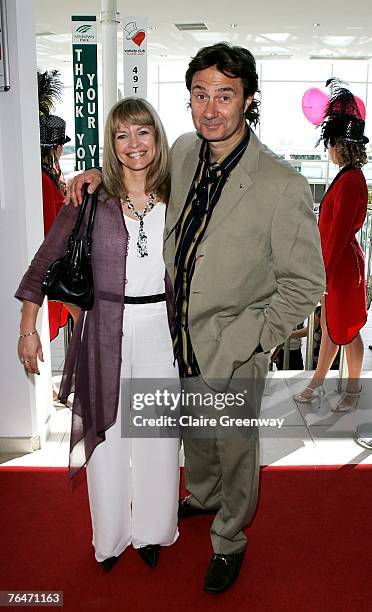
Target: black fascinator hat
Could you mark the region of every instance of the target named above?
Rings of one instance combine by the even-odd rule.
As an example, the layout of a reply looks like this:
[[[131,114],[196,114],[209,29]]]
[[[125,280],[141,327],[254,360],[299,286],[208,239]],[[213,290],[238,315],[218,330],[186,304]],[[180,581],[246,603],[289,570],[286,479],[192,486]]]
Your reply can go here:
[[[71,140],[66,134],[66,122],[61,118],[55,115],[44,115],[40,117],[40,144],[42,148],[54,148],[59,145],[63,145]]]
[[[322,139],[326,150],[329,143],[333,146],[336,140],[341,139],[347,142],[362,144],[366,144],[370,141],[364,134],[365,123],[361,116],[357,103],[353,94],[344,85],[339,79],[333,78],[326,81],[326,86],[330,88],[330,99],[325,110],[324,119],[321,125],[321,134],[316,144],[317,147]]]
[[[72,140],[66,134],[66,122],[61,118],[51,113],[56,101],[61,101],[63,86],[60,76],[59,70],[50,70],[52,71],[37,72],[38,89],[39,109],[40,139],[40,144],[43,149],[51,149],[64,144]]]

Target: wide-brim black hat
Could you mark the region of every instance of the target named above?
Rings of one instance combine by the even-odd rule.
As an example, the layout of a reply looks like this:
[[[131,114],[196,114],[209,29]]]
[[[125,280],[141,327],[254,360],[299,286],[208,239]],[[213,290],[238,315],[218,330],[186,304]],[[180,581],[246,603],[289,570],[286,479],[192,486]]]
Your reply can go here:
[[[46,148],[52,148],[66,143],[72,140],[66,135],[66,122],[60,117],[53,115],[44,115],[40,117],[40,146]]]
[[[316,147],[322,139],[326,148],[330,141],[340,139],[350,143],[365,144],[370,140],[364,135],[365,123],[361,116],[356,100],[352,93],[344,86],[340,80],[334,78],[327,81],[326,86],[330,86],[330,100],[325,110],[324,119],[321,125],[321,134]]]

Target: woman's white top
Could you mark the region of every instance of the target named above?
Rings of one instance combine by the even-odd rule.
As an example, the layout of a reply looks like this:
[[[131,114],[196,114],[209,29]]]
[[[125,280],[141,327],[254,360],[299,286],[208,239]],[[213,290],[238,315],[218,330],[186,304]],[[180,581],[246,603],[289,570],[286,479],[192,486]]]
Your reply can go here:
[[[144,257],[140,256],[137,249],[137,244],[139,229],[139,221],[131,218],[124,214],[124,220],[129,236],[129,242],[126,266],[126,280],[125,293],[127,296],[136,297],[146,295],[151,295],[164,293],[165,289],[164,281],[165,273],[165,266],[163,258],[163,237],[165,218],[166,205],[159,201],[154,207],[144,218],[144,231],[147,237],[147,247],[148,255]]]

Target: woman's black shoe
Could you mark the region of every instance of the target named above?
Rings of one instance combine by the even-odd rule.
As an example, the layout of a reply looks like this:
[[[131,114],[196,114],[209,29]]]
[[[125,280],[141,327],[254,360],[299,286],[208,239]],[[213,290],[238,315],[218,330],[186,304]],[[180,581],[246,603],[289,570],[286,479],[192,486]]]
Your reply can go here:
[[[101,564],[105,572],[106,571],[110,571],[117,562],[120,559],[121,555],[117,556],[115,556],[105,559]]]
[[[142,559],[152,568],[156,567],[159,559],[160,553],[160,545],[148,545],[138,549],[138,552]]]

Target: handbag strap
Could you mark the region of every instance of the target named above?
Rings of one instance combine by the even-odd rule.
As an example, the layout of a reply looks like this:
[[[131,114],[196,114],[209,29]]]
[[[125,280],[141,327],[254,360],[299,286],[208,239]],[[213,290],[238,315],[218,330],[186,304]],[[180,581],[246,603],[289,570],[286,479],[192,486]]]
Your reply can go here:
[[[96,192],[94,192],[91,196],[91,207],[90,212],[87,229],[87,239],[88,251],[87,255],[89,256],[91,252],[92,240],[92,235],[94,222],[96,211],[98,197]]]
[[[83,184],[83,198],[82,203],[79,210],[79,214],[74,228],[70,238],[75,241],[79,232],[84,215],[86,210],[90,195],[87,190],[88,188],[88,183]]]
[[[88,183],[85,183],[83,187],[83,199],[82,203],[80,207],[79,214],[75,226],[70,236],[69,241],[70,246],[76,240],[79,232],[85,213],[90,196],[92,200],[90,212],[88,221],[86,237],[87,241],[88,249],[88,255],[90,255],[92,242],[92,236],[93,226],[95,217],[97,202],[97,193],[89,194],[87,190],[89,185]]]

